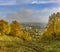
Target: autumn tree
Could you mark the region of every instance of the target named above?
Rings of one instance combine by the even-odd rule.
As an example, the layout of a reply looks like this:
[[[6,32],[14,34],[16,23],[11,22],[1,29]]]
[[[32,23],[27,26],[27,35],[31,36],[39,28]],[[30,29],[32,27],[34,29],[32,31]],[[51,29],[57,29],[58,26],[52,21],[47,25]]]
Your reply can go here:
[[[20,36],[21,32],[20,25],[17,21],[13,21],[11,24],[11,30],[10,35],[16,36]]]
[[[17,21],[13,21],[11,24],[11,30],[10,35],[19,37],[20,38],[24,40],[28,40],[26,41],[31,40],[31,37],[28,32],[25,32],[21,31],[21,29],[20,25]]]
[[[0,35],[7,34],[11,33],[10,32],[10,28],[11,30],[10,24],[7,24],[9,23],[3,20],[0,20]]]
[[[57,38],[59,37],[60,39],[60,13],[58,12],[56,14],[54,13],[49,17],[49,21],[48,22],[47,27],[46,30],[47,28],[46,33],[45,31],[43,36],[47,36],[44,38],[48,37],[48,38],[52,37]]]

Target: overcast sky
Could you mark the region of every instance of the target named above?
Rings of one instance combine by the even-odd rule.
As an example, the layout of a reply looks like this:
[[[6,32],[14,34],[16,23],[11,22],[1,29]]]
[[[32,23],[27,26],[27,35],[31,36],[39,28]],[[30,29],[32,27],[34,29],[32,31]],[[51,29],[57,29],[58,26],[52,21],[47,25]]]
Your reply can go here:
[[[53,13],[60,12],[60,0],[0,0],[0,19],[2,19],[6,20],[10,22],[13,20],[16,20],[20,22],[44,22],[44,23],[48,22],[49,16]]]

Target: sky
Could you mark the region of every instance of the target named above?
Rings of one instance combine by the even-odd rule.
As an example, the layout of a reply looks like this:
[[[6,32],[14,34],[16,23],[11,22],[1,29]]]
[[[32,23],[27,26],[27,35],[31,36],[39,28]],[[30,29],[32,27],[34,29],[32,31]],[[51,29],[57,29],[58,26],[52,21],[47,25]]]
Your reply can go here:
[[[44,23],[47,23],[49,19],[49,16],[53,13],[60,12],[60,0],[0,0],[0,19],[3,19],[9,22],[14,21],[12,20],[16,20],[20,22],[35,22],[42,23],[40,22]]]

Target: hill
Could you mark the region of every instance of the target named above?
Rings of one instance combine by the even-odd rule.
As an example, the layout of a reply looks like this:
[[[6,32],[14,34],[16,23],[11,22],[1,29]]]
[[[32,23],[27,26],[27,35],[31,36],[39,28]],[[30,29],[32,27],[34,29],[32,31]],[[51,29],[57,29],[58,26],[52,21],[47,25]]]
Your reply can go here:
[[[24,38],[23,37],[21,38],[14,34],[13,35],[10,35],[10,34],[5,34],[6,30],[5,30],[6,28],[5,29],[4,28],[0,30],[1,31],[1,35],[0,35],[0,52],[60,52],[60,20],[59,19],[60,19],[60,13],[55,14],[55,13],[53,14],[49,17],[49,21],[46,28],[44,31],[42,35],[40,34],[40,32],[39,32],[40,35],[42,36],[39,36],[39,40],[37,40],[37,38],[35,38],[36,40],[33,40],[34,38],[31,39],[31,40],[28,41],[24,39],[24,38],[27,38],[31,36],[28,36],[28,35],[23,33],[23,34],[25,37]],[[14,26],[13,27],[14,29],[13,30],[14,30],[14,32],[16,31],[17,32],[16,30],[18,30],[20,28],[16,29],[16,28],[14,28],[14,27],[17,27],[14,21],[14,24],[13,24]],[[35,24],[34,26],[32,25],[34,27],[34,26],[37,25],[35,22],[34,24]],[[20,30],[19,32],[21,33],[21,29]],[[32,29],[32,31],[36,29]],[[18,23],[18,26],[19,26],[19,23]],[[38,26],[39,26],[39,23],[38,23]],[[2,30],[3,30],[3,33],[2,33]],[[37,33],[34,31],[34,33]],[[19,35],[22,35],[22,34],[19,34]],[[28,25],[25,25],[28,26]],[[29,25],[30,26],[30,25]],[[1,26],[2,27],[2,26]],[[3,26],[4,27],[4,26]],[[20,27],[21,28],[21,27]],[[4,30],[3,29],[4,29]],[[5,31],[4,30],[5,30]],[[28,31],[29,32],[29,31]],[[3,33],[4,33],[4,34]],[[17,34],[17,33],[16,34]],[[2,35],[3,34],[3,35]],[[13,35],[14,35],[14,36]],[[27,36],[27,37],[26,37]]]

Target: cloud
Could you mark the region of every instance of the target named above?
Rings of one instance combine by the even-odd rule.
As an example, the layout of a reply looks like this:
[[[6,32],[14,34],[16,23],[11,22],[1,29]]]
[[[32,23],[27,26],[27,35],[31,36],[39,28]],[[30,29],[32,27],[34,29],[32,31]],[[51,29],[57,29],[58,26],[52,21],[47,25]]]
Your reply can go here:
[[[16,0],[21,4],[42,4],[53,3],[58,3],[56,4],[60,3],[60,0]]]
[[[0,1],[0,5],[16,5],[16,0],[4,0],[6,1],[2,0]]]
[[[55,8],[51,9],[50,8],[51,12],[57,13],[55,12],[60,12],[60,7]]]
[[[43,4],[54,3],[60,3],[60,1],[58,0],[59,1],[55,0],[52,0],[48,1],[32,1],[32,4]]]
[[[60,12],[60,7],[52,7],[54,8],[49,8],[51,9],[47,8],[43,10],[47,11],[47,14],[50,13],[50,15],[54,13]]]
[[[4,16],[2,18],[0,17],[0,19],[4,19],[10,22],[14,20],[16,20],[20,22],[44,22],[45,23],[48,22],[49,17],[52,13],[60,12],[60,7],[55,8],[57,7],[49,8],[49,7],[46,7],[39,10],[34,10],[34,9],[20,9],[20,11],[18,13],[15,13],[15,14],[8,14],[6,17]],[[59,3],[60,2],[60,0],[49,0],[49,1],[48,0],[39,0],[39,2],[37,0],[19,0],[20,3],[25,3],[26,4],[26,3],[31,3],[34,4],[34,3],[37,3],[37,4],[39,3],[39,4],[46,4],[46,3]],[[16,2],[19,2],[17,0],[10,0],[10,1],[7,0],[7,1],[0,1],[0,5],[15,5],[16,4]],[[59,1],[59,2],[58,1]],[[5,17],[5,18],[4,17]]]
[[[17,13],[13,14],[9,14],[6,19],[11,22],[11,21],[16,20],[20,22],[38,22],[47,23],[50,15],[53,13],[55,13],[60,12],[60,7],[56,7],[58,8],[54,7],[52,8],[45,8],[41,10],[37,10],[29,9],[19,9],[21,10]]]
[[[8,15],[7,18],[10,22],[14,20],[20,21],[19,22],[47,22],[48,21],[48,17],[45,16],[41,16],[47,14],[47,11],[44,10],[43,11],[40,11],[40,10],[37,11],[37,10],[21,10],[17,13],[16,14]],[[43,12],[44,11],[44,12]],[[8,18],[9,17],[9,18]]]

